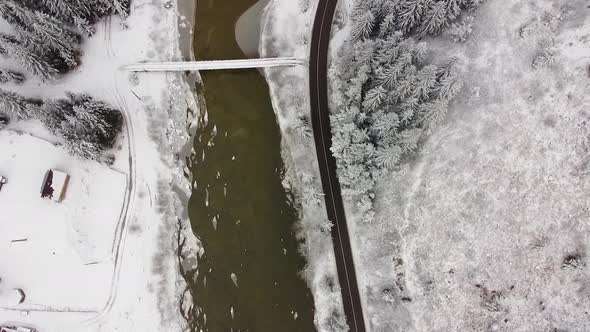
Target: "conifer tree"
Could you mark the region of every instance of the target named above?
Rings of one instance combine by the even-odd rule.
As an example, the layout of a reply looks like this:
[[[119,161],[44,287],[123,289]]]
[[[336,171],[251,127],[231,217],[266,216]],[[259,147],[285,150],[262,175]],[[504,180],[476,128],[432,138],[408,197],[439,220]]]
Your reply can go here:
[[[12,92],[0,89],[0,108],[4,114],[13,119],[23,120],[28,119],[32,116],[31,112],[31,108],[29,102],[23,97]]]
[[[437,83],[437,67],[433,65],[429,65],[424,67],[417,73],[415,83],[414,95],[418,98],[423,100],[428,98],[430,94],[434,89]]]
[[[355,18],[352,29],[352,36],[355,40],[366,39],[370,37],[373,31],[375,24],[375,18],[374,14],[370,11],[365,11],[363,14]]]
[[[427,10],[423,21],[420,28],[420,35],[432,34],[434,35],[440,33],[443,27],[445,27],[450,19],[447,12],[447,4],[443,1],[439,1],[432,4]]]
[[[3,34],[0,34],[0,54],[2,54],[13,58],[20,63],[29,72],[45,80],[53,79],[59,71],[51,65],[37,54],[27,49],[20,40],[15,37]]]
[[[46,51],[53,51],[59,55],[70,68],[77,66],[73,44],[80,42],[80,36],[68,28],[66,23],[39,11],[33,11],[9,1],[2,6],[0,11],[3,17],[10,19],[17,29],[22,39],[39,53]]]
[[[392,144],[392,145],[378,149],[375,156],[375,162],[378,166],[383,168],[392,169],[398,165],[403,153],[401,147],[397,145]]]
[[[399,7],[398,24],[398,29],[405,33],[409,32],[416,26],[420,23],[428,7],[432,0],[402,0]]]
[[[386,96],[386,92],[387,92],[382,86],[378,86],[368,91],[364,99],[363,106],[363,107],[369,111],[373,111],[377,109]]]
[[[393,137],[397,132],[398,127],[400,124],[400,122],[398,114],[391,112],[386,113],[382,111],[374,114],[373,119],[374,119],[372,124],[371,129],[375,134],[378,137],[382,140],[388,140],[388,137]]]
[[[435,100],[421,105],[420,110],[420,120],[424,129],[429,134],[441,123],[448,110],[448,101],[441,99],[437,99]]]
[[[1,69],[0,70],[0,83],[12,83],[19,84],[24,82],[25,78],[25,76],[21,73],[9,70]]]

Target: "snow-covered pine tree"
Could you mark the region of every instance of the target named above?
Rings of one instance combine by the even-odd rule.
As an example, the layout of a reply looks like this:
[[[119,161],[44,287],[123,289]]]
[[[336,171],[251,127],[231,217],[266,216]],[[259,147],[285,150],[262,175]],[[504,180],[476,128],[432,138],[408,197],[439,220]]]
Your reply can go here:
[[[0,83],[11,83],[20,84],[24,82],[25,78],[25,76],[21,73],[10,70],[2,69],[0,69]]]
[[[435,91],[437,94],[439,99],[445,100],[449,101],[455,97],[463,87],[463,82],[455,71],[451,75],[447,75],[440,79],[439,83]]]
[[[401,0],[398,8],[399,12],[397,20],[398,29],[405,33],[412,31],[416,26],[420,24],[425,13],[432,3],[432,0]]]
[[[420,102],[418,98],[414,97],[409,97],[402,102],[399,107],[400,112],[399,114],[401,123],[407,126],[413,118],[413,117],[419,106]]]
[[[394,169],[398,165],[403,154],[402,149],[397,145],[392,144],[392,145],[380,148],[376,151],[375,158],[375,163],[378,167],[389,169]]]
[[[441,123],[445,116],[448,110],[448,100],[436,99],[436,100],[420,105],[420,116],[419,116],[421,124],[427,134],[431,134],[436,127]]]
[[[0,108],[3,114],[7,115],[11,119],[23,120],[28,119],[32,117],[31,106],[29,102],[23,97],[15,93],[8,91],[0,89]]]
[[[378,142],[391,140],[388,138],[395,136],[400,122],[399,116],[394,112],[387,112],[379,111],[372,116],[371,132],[375,138],[376,136]]]
[[[17,61],[29,72],[45,80],[53,79],[59,71],[37,54],[29,50],[23,45],[22,41],[13,36],[4,34],[0,34],[0,53],[15,59]]]
[[[375,213],[373,210],[373,201],[369,195],[362,195],[356,204],[358,210],[362,215],[362,221],[366,223],[369,223],[374,220]]]
[[[105,103],[95,100],[91,96],[84,94],[78,94],[68,93],[67,96],[72,106],[73,112],[77,114],[79,118],[86,120],[93,132],[97,134],[95,143],[105,149],[111,148],[114,144],[117,136],[123,124],[123,118],[121,112],[112,108]]]
[[[413,95],[416,97],[423,100],[427,99],[431,93],[434,89],[437,83],[437,67],[433,65],[428,65],[419,70],[416,76]]]
[[[130,1],[128,0],[109,0],[112,2],[115,12],[124,19],[128,17],[130,13]]]
[[[0,14],[8,21],[14,25],[21,38],[27,47],[39,54],[45,54],[47,59],[54,59],[53,53],[57,54],[65,63],[70,69],[77,66],[76,51],[73,44],[80,42],[80,36],[76,33],[67,27],[66,23],[39,11],[29,9],[19,5],[11,1],[8,1],[0,5]]]
[[[396,86],[401,75],[403,71],[403,67],[399,66],[390,66],[383,69],[378,72],[376,76],[377,82],[388,90],[392,89]]]
[[[417,69],[413,64],[404,68],[404,71],[402,77],[399,81],[393,92],[393,97],[398,101],[402,101],[413,95],[416,79]]]
[[[71,153],[84,158],[100,160],[103,152],[113,147],[123,122],[122,114],[117,110],[113,109],[106,104],[95,100],[88,95],[67,93],[67,98],[49,101],[43,104],[41,111],[41,119],[47,128],[56,135],[63,137],[66,142],[66,146]]]
[[[88,36],[95,34],[95,29],[91,23],[96,20],[92,10],[92,5],[93,1],[72,0],[39,0],[35,3],[32,3],[31,0],[27,0],[26,6],[43,12],[49,14],[62,21],[71,24]]]
[[[396,16],[395,12],[389,12],[384,18],[379,25],[379,36],[383,38],[384,37],[391,35],[395,32],[397,16]]]
[[[421,138],[423,133],[422,129],[418,128],[414,128],[412,129],[408,129],[401,131],[397,137],[398,141],[398,145],[402,150],[403,153],[409,153],[415,151]]]
[[[310,142],[313,137],[313,132],[308,119],[305,115],[302,115],[298,117],[297,118],[293,128],[298,138],[299,138],[305,143]]]
[[[447,11],[447,3],[444,1],[439,1],[433,3],[426,11],[424,16],[423,21],[420,27],[420,35],[424,35],[429,34],[436,35],[447,25],[450,18]]]
[[[39,0],[38,3],[39,8],[43,8],[49,13],[64,21],[67,21],[71,18],[77,17],[87,19],[94,16],[92,8],[93,1],[69,0]]]
[[[367,92],[364,98],[363,105],[364,109],[369,112],[374,111],[379,107],[386,96],[387,92],[382,86],[376,86]]]
[[[352,29],[352,35],[353,39],[357,40],[366,39],[370,37],[373,32],[373,29],[375,25],[375,16],[371,11],[367,10],[363,14],[354,17]]]

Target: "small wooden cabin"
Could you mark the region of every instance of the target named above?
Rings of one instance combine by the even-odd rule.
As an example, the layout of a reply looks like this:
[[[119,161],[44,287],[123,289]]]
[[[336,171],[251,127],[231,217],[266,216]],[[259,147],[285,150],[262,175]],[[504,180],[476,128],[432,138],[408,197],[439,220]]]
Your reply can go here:
[[[69,175],[63,172],[51,169],[46,172],[43,182],[41,192],[41,197],[50,199],[56,202],[61,202],[65,197],[70,177]]]

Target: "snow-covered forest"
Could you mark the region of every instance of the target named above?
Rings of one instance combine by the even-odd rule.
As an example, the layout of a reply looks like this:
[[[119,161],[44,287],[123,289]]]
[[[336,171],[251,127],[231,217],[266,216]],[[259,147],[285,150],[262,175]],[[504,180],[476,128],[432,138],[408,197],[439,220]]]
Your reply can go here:
[[[430,1],[400,1],[356,1],[356,9],[341,14],[336,39],[344,42],[334,49],[331,72],[335,148],[341,179],[349,197],[345,203],[354,244],[358,245],[355,259],[367,320],[373,331],[588,331],[588,298],[588,224],[590,200],[588,194],[589,100],[590,8],[585,0],[489,0],[484,2]],[[390,89],[388,80],[395,80]]]
[[[28,78],[40,79],[45,84],[51,84],[79,66],[82,60],[80,46],[85,37],[92,36],[95,31],[94,24],[104,17],[117,14],[124,18],[130,14],[130,0],[93,0],[77,1],[55,0],[5,0],[0,5],[0,16],[4,22],[10,26],[9,33],[0,33],[0,55],[15,63],[14,68],[0,68],[0,128],[6,126],[9,122],[35,119],[39,120],[55,135],[62,138],[68,150],[74,155],[95,160],[108,161],[103,152],[113,147],[116,137],[122,126],[121,112],[85,94],[66,93],[68,97],[55,100],[38,100],[27,98],[16,93],[16,87]]]
[[[445,116],[449,103],[462,87],[462,82],[456,71],[456,59],[430,61],[427,46],[419,41],[423,36],[440,34],[444,28],[452,24],[458,26],[462,13],[472,10],[480,4],[481,0],[409,1],[370,0],[358,1],[351,16],[352,24],[349,39],[350,47],[341,47],[337,62],[331,68],[331,76],[336,78],[335,105],[332,117],[334,136],[332,149],[338,163],[340,179],[345,197],[353,198],[365,221],[369,221],[374,217],[373,204],[375,183],[385,174],[389,174],[411,159],[420,145]]]

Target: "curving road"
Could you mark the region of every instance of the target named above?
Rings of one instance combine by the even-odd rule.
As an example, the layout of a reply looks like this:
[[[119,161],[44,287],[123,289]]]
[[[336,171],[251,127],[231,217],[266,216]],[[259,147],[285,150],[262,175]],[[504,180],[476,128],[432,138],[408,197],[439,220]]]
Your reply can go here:
[[[311,113],[315,144],[320,170],[328,218],[334,225],[332,229],[332,235],[345,315],[351,331],[366,331],[356,276],[348,229],[341,194],[340,186],[336,173],[336,162],[330,150],[332,139],[329,114],[327,76],[329,43],[332,23],[338,0],[319,0],[312,32],[311,48],[309,68],[310,82]]]

